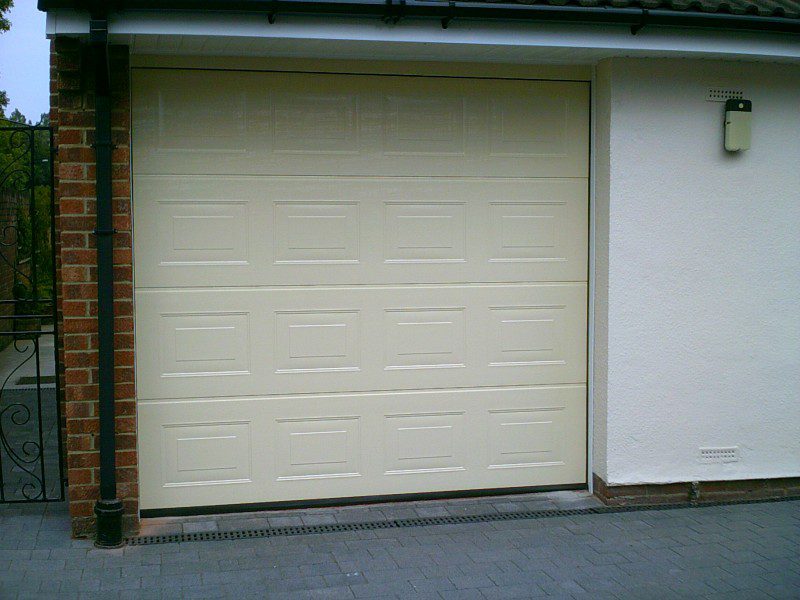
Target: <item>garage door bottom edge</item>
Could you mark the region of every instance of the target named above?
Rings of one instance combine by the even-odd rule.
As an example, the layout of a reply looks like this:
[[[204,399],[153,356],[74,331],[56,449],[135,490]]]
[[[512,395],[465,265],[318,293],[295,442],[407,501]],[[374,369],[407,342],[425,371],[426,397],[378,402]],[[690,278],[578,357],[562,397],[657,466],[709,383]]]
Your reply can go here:
[[[454,499],[475,497],[509,495],[542,492],[587,489],[586,481],[572,484],[502,488],[445,491],[330,498],[283,501],[201,506],[146,509],[140,510],[140,518],[177,517],[230,513],[345,506],[394,502]]]

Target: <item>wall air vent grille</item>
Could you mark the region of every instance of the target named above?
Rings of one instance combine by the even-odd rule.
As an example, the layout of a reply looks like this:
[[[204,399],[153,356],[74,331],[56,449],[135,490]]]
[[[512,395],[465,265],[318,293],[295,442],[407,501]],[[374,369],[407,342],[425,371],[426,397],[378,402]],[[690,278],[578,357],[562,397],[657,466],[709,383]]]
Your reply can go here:
[[[737,462],[739,459],[739,448],[735,446],[733,447],[708,447],[700,448],[700,458],[702,462],[711,463]]]
[[[707,91],[706,100],[710,102],[724,102],[729,99],[739,99],[744,97],[743,90],[732,87],[710,87]]]

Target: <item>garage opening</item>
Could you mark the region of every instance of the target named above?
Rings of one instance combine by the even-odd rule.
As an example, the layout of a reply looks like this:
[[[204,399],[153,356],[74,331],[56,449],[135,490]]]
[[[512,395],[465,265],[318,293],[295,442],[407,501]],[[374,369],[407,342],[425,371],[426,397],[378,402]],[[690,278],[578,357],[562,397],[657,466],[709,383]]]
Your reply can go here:
[[[489,489],[576,485],[586,482],[586,382],[589,83],[473,78],[138,68],[133,70],[133,174],[136,358],[141,504],[143,510]]]

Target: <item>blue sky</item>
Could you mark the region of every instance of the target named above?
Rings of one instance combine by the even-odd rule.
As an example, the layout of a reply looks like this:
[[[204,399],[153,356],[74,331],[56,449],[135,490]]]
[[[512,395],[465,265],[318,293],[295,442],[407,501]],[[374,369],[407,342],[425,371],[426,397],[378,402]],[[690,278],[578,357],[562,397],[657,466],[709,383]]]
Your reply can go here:
[[[36,9],[36,0],[15,0],[15,4],[8,14],[11,22],[11,31],[0,34],[0,89],[5,90],[10,98],[8,113],[17,107],[29,119],[36,122],[41,114],[49,111],[49,42],[45,36],[45,15]]]

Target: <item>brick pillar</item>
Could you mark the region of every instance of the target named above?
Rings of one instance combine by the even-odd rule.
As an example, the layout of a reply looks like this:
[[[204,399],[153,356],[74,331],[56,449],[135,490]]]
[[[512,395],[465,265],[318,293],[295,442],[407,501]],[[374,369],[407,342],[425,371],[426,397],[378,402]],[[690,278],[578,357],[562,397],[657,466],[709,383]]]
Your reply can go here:
[[[94,130],[94,105],[92,55],[75,39],[57,38],[54,45],[53,98],[51,117],[56,130],[58,152],[57,179],[57,246],[58,252],[57,279],[63,346],[63,381],[70,511],[74,536],[88,536],[94,532],[93,505],[99,494],[98,410],[97,261],[94,230],[96,223]],[[128,532],[138,526],[138,473],[136,449],[136,419],[133,368],[133,313],[130,169],[130,106],[128,48],[111,47],[111,58],[113,159],[114,226],[118,231],[114,238],[114,251],[116,426],[118,496],[125,505],[124,525]]]

